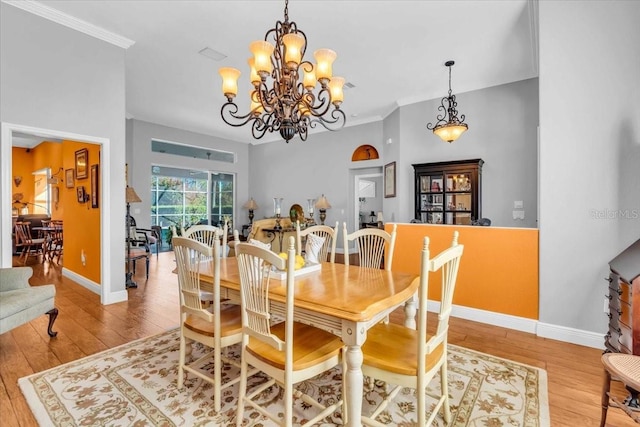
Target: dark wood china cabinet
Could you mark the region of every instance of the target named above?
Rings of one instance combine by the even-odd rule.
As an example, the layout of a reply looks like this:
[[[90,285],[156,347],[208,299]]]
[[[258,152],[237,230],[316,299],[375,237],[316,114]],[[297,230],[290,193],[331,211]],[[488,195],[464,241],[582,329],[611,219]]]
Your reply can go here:
[[[481,218],[481,182],[483,159],[478,159],[442,162],[414,164],[415,186],[415,218],[423,223],[438,224],[456,224],[469,225]]]

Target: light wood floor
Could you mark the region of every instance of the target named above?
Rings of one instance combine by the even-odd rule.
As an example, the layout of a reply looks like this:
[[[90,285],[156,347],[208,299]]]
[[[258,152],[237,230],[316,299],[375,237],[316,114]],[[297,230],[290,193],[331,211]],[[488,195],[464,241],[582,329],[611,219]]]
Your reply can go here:
[[[46,332],[48,316],[44,316],[0,336],[0,423],[3,427],[37,425],[17,384],[19,378],[37,372],[141,338],[177,327],[179,316],[177,278],[171,271],[174,267],[173,253],[168,252],[152,257],[150,279],[145,281],[143,264],[139,265],[136,278],[139,288],[128,290],[129,298],[127,302],[101,306],[99,296],[61,275],[61,266],[37,263],[32,259],[29,263],[34,269],[31,285],[54,283],[57,289],[56,300],[59,315],[54,327],[59,335],[51,340]],[[454,344],[546,369],[548,377],[551,426],[598,426],[600,417],[600,393],[602,381],[601,350],[536,337],[535,335],[454,318],[450,327],[449,341]],[[610,409],[607,426],[630,426],[635,424],[617,409]],[[402,313],[395,313],[391,320],[401,322]],[[614,387],[614,391],[624,394],[622,387]]]

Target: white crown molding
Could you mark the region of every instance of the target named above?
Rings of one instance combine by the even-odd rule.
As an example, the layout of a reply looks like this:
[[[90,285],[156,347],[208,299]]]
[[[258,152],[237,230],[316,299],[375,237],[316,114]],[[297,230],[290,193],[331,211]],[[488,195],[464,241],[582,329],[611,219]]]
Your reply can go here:
[[[127,50],[136,42],[129,39],[79,19],[55,9],[33,0],[2,0],[2,2],[41,17],[109,43]]]

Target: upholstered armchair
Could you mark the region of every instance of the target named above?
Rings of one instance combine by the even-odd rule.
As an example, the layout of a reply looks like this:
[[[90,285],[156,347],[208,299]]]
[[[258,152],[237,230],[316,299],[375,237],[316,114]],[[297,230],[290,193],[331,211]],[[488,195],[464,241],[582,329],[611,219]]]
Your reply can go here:
[[[49,314],[48,335],[54,337],[58,334],[52,330],[53,324],[58,314],[58,310],[54,305],[54,301],[56,290],[54,285],[30,286],[28,279],[33,275],[32,267],[16,267],[12,268],[0,268],[0,335],[4,333],[31,321],[44,314]]]

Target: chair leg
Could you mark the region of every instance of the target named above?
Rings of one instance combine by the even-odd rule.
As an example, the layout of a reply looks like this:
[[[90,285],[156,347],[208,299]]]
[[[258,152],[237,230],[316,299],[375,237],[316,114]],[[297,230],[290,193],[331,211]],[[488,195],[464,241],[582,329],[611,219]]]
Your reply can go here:
[[[604,372],[602,387],[601,406],[602,406],[600,427],[604,427],[606,423],[607,412],[609,405],[609,397],[611,377],[610,373],[605,369]]]
[[[57,336],[57,332],[56,332],[52,330],[53,324],[55,321],[58,315],[58,308],[54,308],[49,311],[45,314],[48,314],[49,316],[48,330],[47,330],[49,337],[53,337]]]
[[[145,258],[146,266],[146,277],[148,280],[149,276],[150,260],[150,256],[148,256]]]
[[[184,381],[184,369],[183,369],[185,362],[186,357],[185,354],[186,342],[185,338],[181,333],[180,342],[179,367],[178,374],[178,389],[182,389]]]
[[[440,371],[441,383],[441,392],[444,397],[443,410],[443,418],[448,426],[451,422],[451,413],[449,405],[448,390],[448,382],[447,373],[448,369],[446,355]]]
[[[241,363],[240,375],[241,375],[239,386],[236,421],[236,427],[241,427],[243,422],[244,414],[244,400],[246,395],[248,370],[248,365],[244,354],[245,350],[244,351],[245,342],[242,343],[243,348],[242,352]]]

